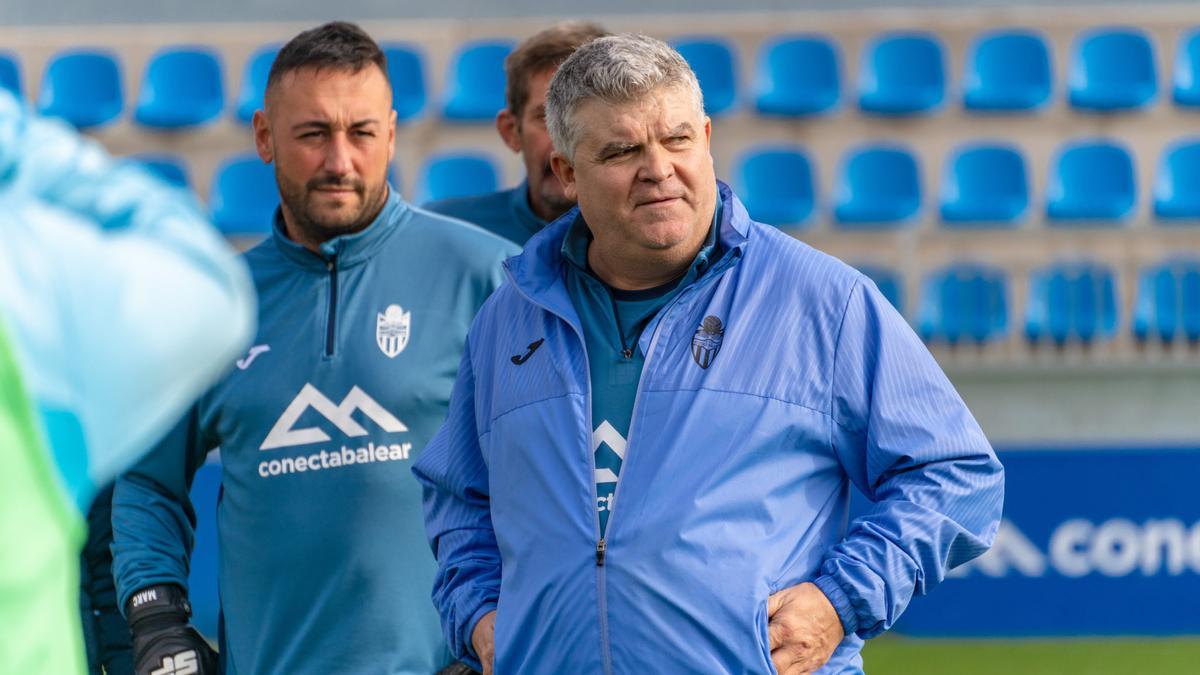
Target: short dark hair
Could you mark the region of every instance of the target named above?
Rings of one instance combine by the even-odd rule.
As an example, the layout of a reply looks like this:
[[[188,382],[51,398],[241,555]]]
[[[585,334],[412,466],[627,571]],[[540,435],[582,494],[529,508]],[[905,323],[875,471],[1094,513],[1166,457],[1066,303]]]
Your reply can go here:
[[[355,74],[372,64],[376,65],[387,80],[387,66],[386,57],[376,42],[356,24],[342,21],[334,21],[300,33],[281,48],[272,65],[268,76],[267,91],[271,90],[285,74],[303,68],[347,70]]]
[[[578,48],[597,38],[610,35],[605,29],[594,23],[579,21],[565,21],[543,30],[523,42],[505,59],[506,89],[506,100],[509,112],[520,118],[529,99],[529,79],[542,71],[560,66]]]

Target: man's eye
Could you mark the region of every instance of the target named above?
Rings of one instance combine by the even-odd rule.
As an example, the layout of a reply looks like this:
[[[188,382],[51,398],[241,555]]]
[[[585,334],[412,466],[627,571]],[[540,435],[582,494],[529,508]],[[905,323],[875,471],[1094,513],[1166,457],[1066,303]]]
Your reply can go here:
[[[358,130],[356,133],[357,136],[364,137],[374,137],[376,132],[365,130]]]
[[[317,131],[308,131],[300,134],[300,138],[304,139],[317,137],[321,135],[321,132]]]

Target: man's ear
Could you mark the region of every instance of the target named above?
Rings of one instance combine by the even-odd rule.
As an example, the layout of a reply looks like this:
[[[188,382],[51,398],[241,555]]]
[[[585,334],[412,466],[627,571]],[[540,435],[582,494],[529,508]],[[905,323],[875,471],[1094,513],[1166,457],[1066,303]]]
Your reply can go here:
[[[498,113],[496,117],[496,127],[499,134],[506,146],[515,153],[520,153],[522,149],[519,126],[519,121],[515,115],[506,108]]]
[[[559,152],[556,151],[551,154],[550,161],[551,168],[563,188],[564,196],[571,201],[578,201],[578,193],[575,181],[575,173],[573,165]]]
[[[273,149],[270,136],[270,127],[264,110],[260,109],[253,114],[252,121],[256,150],[258,155],[263,162],[268,163],[273,162]]]
[[[393,109],[390,114],[388,124],[388,160],[389,164],[393,161],[395,153],[395,137],[397,117],[397,112]]]

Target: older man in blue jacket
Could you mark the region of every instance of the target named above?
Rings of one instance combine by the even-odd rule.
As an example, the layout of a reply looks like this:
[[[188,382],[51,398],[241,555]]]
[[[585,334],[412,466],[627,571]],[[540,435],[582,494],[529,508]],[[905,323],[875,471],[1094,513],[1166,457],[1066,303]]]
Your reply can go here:
[[[627,35],[601,38],[580,49],[558,69],[546,105],[555,173],[579,206],[529,241],[522,255],[505,263],[510,281],[484,305],[469,334],[447,421],[413,469],[423,483],[427,530],[440,567],[433,595],[453,651],[496,673],[860,673],[862,641],[889,629],[911,599],[938,584],[948,570],[986,551],[999,525],[1004,471],[974,419],[918,338],[866,277],[749,216],[728,187],[715,180],[709,146],[711,128],[694,74],[676,52],[653,38]],[[876,503],[865,515],[846,525],[851,483]]]

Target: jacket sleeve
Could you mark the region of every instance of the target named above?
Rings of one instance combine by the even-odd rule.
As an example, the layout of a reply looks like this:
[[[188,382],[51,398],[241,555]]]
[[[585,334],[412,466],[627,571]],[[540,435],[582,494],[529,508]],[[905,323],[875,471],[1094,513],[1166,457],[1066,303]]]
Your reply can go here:
[[[78,501],[85,504],[96,486],[106,484],[150,447],[247,345],[255,328],[254,288],[244,264],[208,222],[200,204],[189,191],[165,185],[133,162],[111,158],[102,147],[55,121],[34,116],[0,91],[0,188],[11,264],[0,283],[16,282],[24,292],[8,296],[0,290],[0,303],[21,339],[32,395],[44,408],[68,410],[76,419],[90,483]]]
[[[468,662],[477,670],[482,670],[471,645],[471,635],[476,623],[497,606],[501,575],[501,559],[490,516],[490,492],[487,469],[481,453],[475,413],[475,383],[469,344],[463,356],[451,398],[448,418],[422,454],[413,471],[423,487],[423,503],[427,534],[438,566],[432,597],[440,616],[446,638],[454,656]]]
[[[832,443],[850,480],[875,504],[867,513],[851,523],[844,539],[828,551],[815,583],[830,600],[840,616],[846,633],[868,638],[890,629],[914,595],[923,595],[939,583],[950,569],[982,554],[993,542],[1000,520],[1003,498],[1003,469],[978,424],[926,348],[903,319],[869,282],[861,279],[851,292],[837,339],[832,386]]]
[[[90,616],[82,617],[84,624],[91,627],[91,631],[85,631],[85,639],[91,639],[88,649],[90,665],[97,673],[101,664],[111,673],[129,673],[133,670],[131,638],[129,628],[117,605],[113,575],[111,545],[112,541],[111,512],[113,485],[109,484],[98,493],[88,513],[88,535],[83,552],[81,578],[84,582],[81,589],[87,600],[84,604]]]
[[[186,589],[194,540],[195,516],[189,493],[192,480],[210,448],[201,438],[197,405],[143,458],[129,471],[116,481],[112,499],[112,573],[116,583],[117,606],[123,614],[130,596],[142,588],[160,583],[172,583]]]

